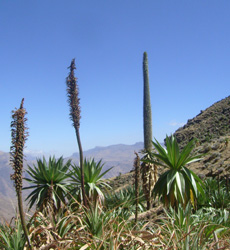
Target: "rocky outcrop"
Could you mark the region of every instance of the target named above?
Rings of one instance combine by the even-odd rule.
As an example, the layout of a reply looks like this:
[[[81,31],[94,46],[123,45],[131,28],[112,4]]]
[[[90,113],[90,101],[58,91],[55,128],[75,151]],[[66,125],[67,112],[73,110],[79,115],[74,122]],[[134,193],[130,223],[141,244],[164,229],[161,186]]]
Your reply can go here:
[[[224,99],[220,101],[215,103],[204,111],[202,110],[197,116],[192,119],[188,120],[187,124],[177,130],[174,135],[182,148],[190,139],[196,138],[197,142],[198,143],[202,144],[206,142],[210,142],[212,139],[216,139],[222,137],[220,136],[225,136],[230,135],[230,95]]]

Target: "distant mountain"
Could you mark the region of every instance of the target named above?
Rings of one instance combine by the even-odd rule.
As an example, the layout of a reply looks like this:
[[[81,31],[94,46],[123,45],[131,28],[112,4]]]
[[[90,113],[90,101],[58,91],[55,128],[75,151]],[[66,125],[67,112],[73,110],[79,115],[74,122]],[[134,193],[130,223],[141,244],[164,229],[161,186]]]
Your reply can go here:
[[[0,189],[0,193],[4,195],[5,196],[11,196],[13,192],[12,191],[10,187],[10,179],[11,169],[9,165],[10,156],[9,153],[7,153],[0,151],[0,184],[1,182]]]
[[[0,151],[0,184],[1,182],[0,189],[0,194],[2,194],[5,196],[9,196],[11,197],[14,192],[13,182],[11,181],[10,176],[13,172],[13,170],[11,166],[10,165],[10,154],[5,152]],[[32,156],[28,155],[28,156],[26,155],[24,162],[24,170],[26,170],[28,164],[31,165],[36,162],[36,158]]]
[[[12,168],[10,165],[10,154],[5,152],[0,151],[0,222],[3,218],[8,220],[15,215],[15,210],[17,201],[16,199],[15,188],[14,190],[13,182],[10,178],[10,176],[13,172]],[[24,165],[25,170],[27,167],[27,163],[31,165],[34,161],[35,157],[28,157],[32,161],[26,161],[25,160]],[[28,194],[28,191],[26,192],[23,191],[24,197]]]
[[[107,170],[108,168],[113,167],[113,169],[107,173],[106,178],[116,176],[120,173],[124,173],[128,172],[132,169],[133,165],[133,161],[135,156],[133,151],[139,152],[143,147],[143,142],[139,142],[133,145],[127,145],[121,144],[104,147],[96,147],[92,149],[88,150],[84,152],[84,157],[88,158],[93,158],[97,161],[101,159],[103,163],[105,163],[103,170]],[[7,153],[0,151],[0,207],[0,219],[3,218],[10,219],[10,217],[14,216],[14,207],[16,203],[16,197],[14,188],[13,183],[10,179],[10,176],[13,172],[12,168],[9,161],[11,156]],[[25,158],[24,166],[24,170],[26,170],[28,165],[33,165],[33,163],[36,163],[36,158],[32,155],[27,154]],[[65,160],[72,159],[72,162],[78,164],[79,160],[79,153],[74,153],[71,157],[65,158]],[[28,192],[23,191],[24,198],[27,196]],[[29,184],[25,181],[24,186]]]
[[[138,152],[143,149],[144,145],[143,142],[139,142],[132,145],[118,144],[105,147],[96,147],[92,149],[88,150],[84,152],[84,157],[88,158],[94,158],[98,162],[101,158],[103,163],[105,163],[103,170],[107,170],[111,167],[113,167],[106,175],[105,177],[107,178],[111,177],[116,176],[120,173],[126,173],[130,171],[132,169],[133,165],[133,161],[135,157],[134,152]],[[69,157],[73,162],[78,163],[79,161],[79,155],[78,153],[74,153],[71,157]]]

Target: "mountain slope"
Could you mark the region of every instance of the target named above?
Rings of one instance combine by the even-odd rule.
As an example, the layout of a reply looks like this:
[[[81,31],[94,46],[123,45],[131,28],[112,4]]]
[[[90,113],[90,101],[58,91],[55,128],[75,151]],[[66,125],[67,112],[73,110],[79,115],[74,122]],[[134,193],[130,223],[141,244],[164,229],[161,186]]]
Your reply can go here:
[[[195,152],[204,154],[204,155],[202,160],[196,163],[191,164],[190,168],[202,176],[215,176],[219,175],[222,176],[229,177],[230,163],[230,152],[229,148],[230,132],[230,96],[229,96],[215,103],[205,110],[200,112],[197,116],[192,119],[188,120],[187,124],[177,130],[174,134],[181,146],[182,147],[189,141],[194,138],[196,138],[196,147]]]
[[[195,137],[201,144],[207,142],[208,142],[212,139],[216,139],[222,136],[230,135],[230,95],[224,99],[215,103],[204,111],[202,110],[197,116],[192,119],[188,120],[187,124],[177,130],[174,134],[178,141],[182,147],[190,140]]]

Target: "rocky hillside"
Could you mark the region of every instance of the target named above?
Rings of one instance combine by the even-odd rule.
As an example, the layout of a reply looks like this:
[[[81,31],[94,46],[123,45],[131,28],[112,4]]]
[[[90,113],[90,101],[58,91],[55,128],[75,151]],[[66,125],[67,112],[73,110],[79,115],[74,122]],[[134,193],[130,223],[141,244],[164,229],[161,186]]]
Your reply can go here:
[[[211,106],[205,110],[200,112],[197,116],[192,119],[188,120],[187,124],[177,130],[174,134],[178,141],[182,147],[189,141],[194,138],[196,138],[196,146],[195,150],[196,152],[204,154],[203,159],[197,163],[191,164],[190,168],[194,170],[198,174],[202,176],[215,176],[220,174],[222,176],[229,176],[230,172],[230,150],[229,146],[230,134],[230,95],[224,99],[215,103]]]
[[[224,99],[215,103],[211,106],[205,110],[201,110],[201,111],[197,116],[192,119],[188,120],[187,124],[177,130],[174,134],[182,147],[190,140],[195,137],[201,145],[206,142],[210,142],[213,139],[217,139],[223,136],[230,135],[230,95]]]
[[[230,147],[229,143],[230,139],[230,135],[223,135],[225,136],[221,136],[218,138],[212,139],[208,142],[204,142],[203,144],[197,146],[195,150],[198,153],[204,154],[204,155],[201,161],[191,164],[190,167],[192,170],[202,177],[220,176],[221,178],[225,178],[229,179],[230,175]]]

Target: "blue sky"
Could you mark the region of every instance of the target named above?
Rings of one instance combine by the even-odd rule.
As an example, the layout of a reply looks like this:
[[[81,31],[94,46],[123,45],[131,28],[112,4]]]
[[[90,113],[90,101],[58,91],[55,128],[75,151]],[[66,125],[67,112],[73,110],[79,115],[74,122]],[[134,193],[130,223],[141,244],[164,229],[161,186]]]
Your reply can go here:
[[[142,58],[145,50],[148,54],[153,126],[153,136],[160,141],[202,110],[229,95],[230,63],[230,0],[202,0],[184,1],[138,0],[118,0],[114,1],[98,0],[67,0],[42,0],[38,1],[24,0],[18,1],[0,0],[0,104],[0,151],[9,151],[11,138],[10,133],[11,111],[20,105],[20,101],[24,96],[30,135],[26,144],[28,152],[69,156],[78,150],[74,129],[69,118],[69,109],[67,101],[65,80],[71,60],[76,58],[77,74],[82,115],[80,131],[83,149],[122,143],[127,144],[143,141],[143,124],[142,117],[143,89]]]

